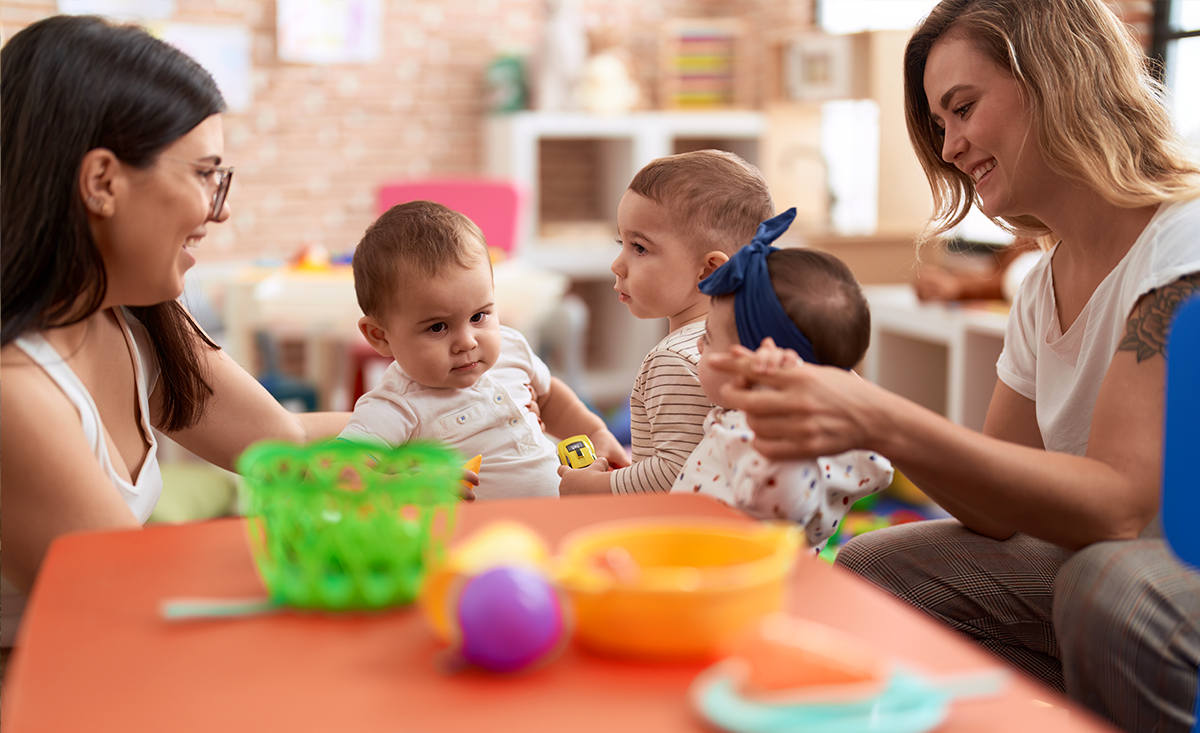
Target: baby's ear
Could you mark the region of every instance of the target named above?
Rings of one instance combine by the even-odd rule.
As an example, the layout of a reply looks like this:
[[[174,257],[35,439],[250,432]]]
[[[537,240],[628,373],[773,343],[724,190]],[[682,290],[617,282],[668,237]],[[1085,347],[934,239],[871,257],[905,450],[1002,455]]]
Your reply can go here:
[[[730,259],[726,253],[719,251],[711,251],[704,255],[703,267],[699,279],[702,280],[709,276]]]
[[[370,345],[382,356],[394,356],[388,338],[386,331],[376,319],[370,316],[363,316],[358,322],[359,329]]]

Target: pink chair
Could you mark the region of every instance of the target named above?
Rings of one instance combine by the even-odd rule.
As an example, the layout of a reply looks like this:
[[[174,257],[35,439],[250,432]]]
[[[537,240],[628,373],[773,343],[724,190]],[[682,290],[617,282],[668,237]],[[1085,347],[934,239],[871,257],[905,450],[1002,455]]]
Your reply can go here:
[[[514,182],[502,180],[478,178],[461,179],[436,179],[403,181],[383,184],[378,191],[377,213],[381,214],[396,204],[417,200],[427,200],[442,204],[467,216],[479,226],[490,248],[501,250],[509,257],[515,256],[518,248],[519,218],[522,200],[521,191]],[[380,356],[366,341],[360,339],[349,348],[351,364],[351,405],[371,386],[372,379],[369,372],[377,372],[393,360]]]
[[[517,253],[522,199],[520,188],[511,181],[478,178],[417,180],[387,183],[380,187],[378,199],[378,213],[382,213],[394,205],[415,200],[427,200],[442,204],[467,216],[480,227],[490,247],[501,250],[510,257]]]

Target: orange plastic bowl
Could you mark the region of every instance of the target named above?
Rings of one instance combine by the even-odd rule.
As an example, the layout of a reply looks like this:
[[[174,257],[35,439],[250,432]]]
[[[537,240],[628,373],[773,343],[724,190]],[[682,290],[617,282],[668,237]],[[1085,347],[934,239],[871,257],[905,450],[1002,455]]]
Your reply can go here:
[[[557,578],[571,599],[575,618],[575,639],[581,646],[603,655],[650,660],[694,660],[714,657],[723,642],[762,617],[783,607],[785,581],[804,539],[802,531],[796,524],[681,518],[677,520],[626,520],[593,525],[572,533],[563,540],[557,562]]]

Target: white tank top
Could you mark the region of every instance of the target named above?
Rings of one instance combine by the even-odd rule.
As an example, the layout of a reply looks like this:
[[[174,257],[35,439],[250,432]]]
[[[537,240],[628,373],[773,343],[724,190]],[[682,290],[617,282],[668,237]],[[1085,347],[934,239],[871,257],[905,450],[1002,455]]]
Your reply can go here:
[[[141,426],[150,443],[148,451],[138,474],[131,483],[118,474],[114,467],[105,438],[105,434],[98,410],[90,393],[67,363],[40,333],[32,333],[15,338],[14,343],[45,371],[75,406],[80,415],[83,431],[102,469],[138,521],[144,523],[150,515],[162,493],[163,481],[157,455],[158,445],[149,421],[149,396],[158,378],[158,368],[146,328],[123,308],[116,308],[115,313],[136,367],[135,382]]]

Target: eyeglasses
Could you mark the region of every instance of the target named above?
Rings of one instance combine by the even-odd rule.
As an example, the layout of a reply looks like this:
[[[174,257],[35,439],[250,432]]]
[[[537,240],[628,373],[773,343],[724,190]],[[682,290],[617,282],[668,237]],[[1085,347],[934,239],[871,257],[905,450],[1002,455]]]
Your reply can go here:
[[[213,193],[212,206],[209,219],[216,220],[220,214],[228,192],[234,171],[234,167],[225,167],[164,155],[163,158],[192,165],[204,174],[206,185],[211,187],[215,178],[215,189]]]

